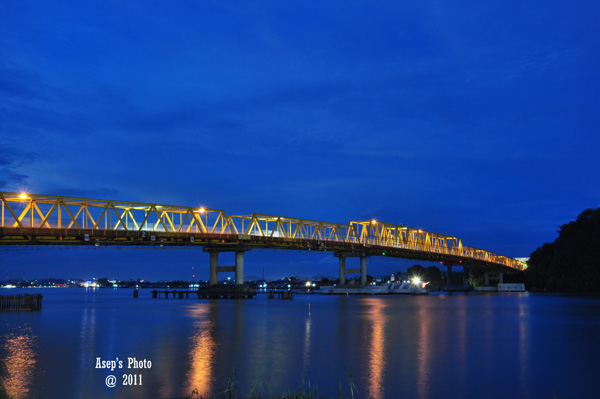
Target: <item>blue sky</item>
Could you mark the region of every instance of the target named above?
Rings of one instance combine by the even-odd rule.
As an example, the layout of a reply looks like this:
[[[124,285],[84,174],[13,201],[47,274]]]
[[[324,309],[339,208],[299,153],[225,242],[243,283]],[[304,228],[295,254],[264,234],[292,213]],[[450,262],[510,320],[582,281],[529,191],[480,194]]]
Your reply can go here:
[[[234,214],[263,213],[337,222],[374,218],[461,237],[466,244],[514,257],[527,256],[544,242],[555,239],[557,227],[574,219],[583,209],[599,207],[600,93],[600,5],[591,1],[509,1],[484,4],[456,1],[209,2],[106,1],[66,2],[8,1],[0,3],[0,190],[189,205],[202,204]],[[189,274],[186,262],[208,265],[208,255],[178,251],[182,270],[166,271],[155,254],[142,250],[125,256],[149,276],[125,276],[105,265],[125,252],[99,256],[86,251],[1,251],[0,270],[14,276],[38,275],[35,265],[77,263],[76,271],[106,270],[120,278],[184,278]],[[246,259],[251,274],[268,264],[268,275],[290,274],[301,268],[308,274],[337,274],[333,256],[261,253]],[[397,267],[385,260],[382,273]],[[73,272],[57,265],[56,274]]]

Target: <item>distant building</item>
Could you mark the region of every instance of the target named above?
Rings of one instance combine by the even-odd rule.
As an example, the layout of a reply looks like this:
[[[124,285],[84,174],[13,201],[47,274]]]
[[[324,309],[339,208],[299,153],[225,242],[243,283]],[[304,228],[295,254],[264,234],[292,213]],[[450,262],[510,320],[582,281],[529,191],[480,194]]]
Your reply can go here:
[[[528,257],[521,257],[519,258],[514,258],[518,261],[525,263],[527,266],[527,262],[528,262],[530,258]]]

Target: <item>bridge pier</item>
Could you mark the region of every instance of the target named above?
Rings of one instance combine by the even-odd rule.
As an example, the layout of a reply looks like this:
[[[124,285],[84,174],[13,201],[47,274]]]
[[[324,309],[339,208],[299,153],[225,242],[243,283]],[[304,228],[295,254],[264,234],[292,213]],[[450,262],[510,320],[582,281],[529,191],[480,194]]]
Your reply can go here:
[[[235,254],[236,255],[235,260],[235,284],[238,285],[243,285],[244,281],[244,252],[246,251],[236,251]]]
[[[364,253],[336,253],[333,255],[339,259],[340,281],[340,285],[345,285],[346,281],[346,273],[360,273],[360,285],[366,285],[367,279],[367,260],[368,256]],[[360,257],[360,269],[346,269],[346,257]]]
[[[485,285],[486,287],[490,285],[490,279],[497,279],[499,284],[503,284],[503,272],[499,272],[497,277],[492,277],[488,271],[486,271],[485,274]]]
[[[455,265],[445,264],[448,270],[447,277],[447,284],[450,285],[452,284],[452,267],[458,265]],[[468,266],[464,265],[462,265],[463,269],[463,283],[466,287],[468,284]]]
[[[210,255],[210,273],[209,284],[212,286],[218,284],[218,272],[235,272],[235,285],[243,285],[244,281],[244,253],[251,249],[247,246],[237,246],[235,247],[205,247],[203,252],[208,252]],[[222,252],[235,252],[235,266],[218,266],[218,255]]]
[[[343,256],[339,256],[339,273],[340,285],[345,285],[346,279],[346,275],[345,277],[346,272],[345,263],[346,258]]]
[[[363,255],[360,256],[360,261],[361,285],[366,285],[367,279],[367,256],[363,254]]]
[[[210,253],[209,251],[210,257],[210,278],[209,282],[211,286],[217,284],[218,282],[218,256],[219,252],[217,251],[211,251]]]

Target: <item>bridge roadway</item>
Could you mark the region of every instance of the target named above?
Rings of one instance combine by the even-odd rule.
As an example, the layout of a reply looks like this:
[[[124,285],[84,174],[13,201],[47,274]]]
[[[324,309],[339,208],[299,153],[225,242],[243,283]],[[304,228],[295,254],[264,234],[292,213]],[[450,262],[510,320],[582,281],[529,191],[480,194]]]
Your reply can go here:
[[[522,271],[526,268],[523,262],[485,250],[464,246],[460,238],[378,221],[352,221],[347,224],[333,223],[286,217],[258,214],[243,216],[229,216],[222,210],[204,208],[200,206],[191,207],[20,193],[0,192],[1,206],[0,245],[64,245],[177,246],[200,247],[210,254],[210,283],[216,284],[219,272],[236,272],[236,284],[243,284],[244,253],[252,249],[282,249],[332,252],[339,259],[341,284],[345,283],[345,273],[361,273],[361,284],[366,284],[366,261],[369,256],[381,256],[442,262],[451,270],[451,266],[476,266],[503,271]],[[218,255],[222,252],[235,252],[235,266],[218,266]],[[360,257],[360,269],[346,269],[345,260],[349,257]]]

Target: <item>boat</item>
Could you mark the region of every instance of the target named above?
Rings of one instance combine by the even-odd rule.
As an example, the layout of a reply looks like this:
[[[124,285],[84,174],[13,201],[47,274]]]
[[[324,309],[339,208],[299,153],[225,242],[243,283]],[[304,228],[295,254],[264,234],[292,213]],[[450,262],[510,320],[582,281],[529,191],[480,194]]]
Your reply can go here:
[[[409,282],[393,282],[384,285],[372,286],[331,286],[321,287],[320,292],[321,294],[330,295],[427,295],[429,291],[419,285]]]
[[[397,294],[420,295],[426,295],[429,293],[427,289],[423,288],[421,284],[416,284],[412,282],[394,282],[389,284],[388,289],[390,294]]]

